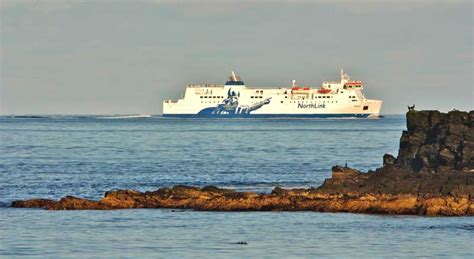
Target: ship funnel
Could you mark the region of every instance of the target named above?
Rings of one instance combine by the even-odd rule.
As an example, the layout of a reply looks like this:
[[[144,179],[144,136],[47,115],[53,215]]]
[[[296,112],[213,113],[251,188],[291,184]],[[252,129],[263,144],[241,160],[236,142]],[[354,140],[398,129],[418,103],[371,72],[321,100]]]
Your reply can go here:
[[[229,81],[226,82],[226,85],[244,85],[243,81],[241,80],[240,76],[239,76],[233,71],[231,71],[231,75],[229,77]]]

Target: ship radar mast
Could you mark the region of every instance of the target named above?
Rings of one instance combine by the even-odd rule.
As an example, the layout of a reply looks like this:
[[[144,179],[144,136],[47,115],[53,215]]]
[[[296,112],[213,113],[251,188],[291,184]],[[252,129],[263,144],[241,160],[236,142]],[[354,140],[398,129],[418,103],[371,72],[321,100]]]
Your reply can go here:
[[[340,74],[341,79],[341,83],[346,83],[344,82],[350,81],[350,77],[346,72],[345,74],[342,68]]]

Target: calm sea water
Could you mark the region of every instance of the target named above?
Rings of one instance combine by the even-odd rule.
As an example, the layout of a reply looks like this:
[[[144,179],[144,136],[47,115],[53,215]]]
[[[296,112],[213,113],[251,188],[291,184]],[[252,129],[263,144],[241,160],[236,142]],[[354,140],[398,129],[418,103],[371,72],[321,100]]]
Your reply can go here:
[[[275,186],[292,187],[307,187],[320,185],[329,175],[333,165],[346,163],[363,171],[381,166],[383,153],[396,154],[401,131],[406,128],[404,116],[388,116],[382,119],[235,119],[223,120],[201,119],[128,118],[120,116],[48,116],[44,118],[16,118],[0,117],[0,256],[97,257],[188,257],[212,255],[216,257],[306,257],[324,256],[361,257],[433,256],[464,257],[473,256],[474,218],[438,218],[399,216],[383,216],[300,212],[237,212],[227,213],[172,210],[66,211],[53,211],[8,208],[12,200],[37,197],[56,198],[70,194],[99,200],[106,190],[121,188],[147,190],[178,184],[203,186],[207,185],[268,192]],[[246,241],[249,245],[236,245],[240,241]]]

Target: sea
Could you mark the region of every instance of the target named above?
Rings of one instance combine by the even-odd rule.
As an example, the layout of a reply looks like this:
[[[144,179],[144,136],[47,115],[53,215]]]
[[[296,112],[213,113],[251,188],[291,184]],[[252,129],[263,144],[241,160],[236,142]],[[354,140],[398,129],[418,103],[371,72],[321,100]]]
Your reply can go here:
[[[189,210],[153,209],[102,211],[50,211],[39,209],[19,209],[10,207],[11,201],[38,197],[57,199],[69,195],[99,200],[106,191],[114,189],[131,189],[149,191],[166,186],[181,185],[205,186],[212,185],[246,191],[269,192],[275,187],[298,188],[318,187],[330,174],[333,165],[346,165],[363,171],[372,170],[382,166],[382,154],[389,153],[396,155],[401,134],[406,128],[405,115],[390,115],[376,119],[339,118],[335,119],[177,119],[154,116],[105,115],[99,116],[36,115],[32,116],[0,116],[0,257],[75,258],[307,258],[441,257],[474,258],[474,217],[434,217],[305,212],[205,212]]]

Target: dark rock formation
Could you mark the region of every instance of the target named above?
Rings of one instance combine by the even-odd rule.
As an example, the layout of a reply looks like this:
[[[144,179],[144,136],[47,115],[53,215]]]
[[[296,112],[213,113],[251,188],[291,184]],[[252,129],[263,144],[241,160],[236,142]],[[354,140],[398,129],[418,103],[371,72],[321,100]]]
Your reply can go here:
[[[462,171],[468,171],[474,169],[474,129],[473,125],[474,111],[469,112],[453,111],[446,114],[435,111],[409,111],[407,114],[407,131],[403,132],[400,142],[400,147],[398,156],[395,164],[416,172],[424,171],[429,172]]]
[[[394,165],[396,161],[396,159],[393,155],[389,154],[385,154],[383,157],[383,166],[387,166]]]
[[[235,211],[307,211],[400,214],[459,216],[474,215],[474,138],[473,126],[474,112],[466,112],[454,111],[444,114],[437,111],[418,111],[410,110],[407,114],[407,131],[403,132],[400,142],[400,150],[397,158],[387,154],[383,158],[383,167],[364,173],[347,167],[335,166],[332,170],[332,177],[328,179],[319,188],[301,189],[285,189],[277,187],[269,194],[262,194],[251,192],[241,192],[209,186],[202,188],[178,185],[171,188],[163,188],[150,192],[140,192],[132,190],[121,190],[109,191],[99,202],[68,196],[57,201],[42,199],[36,199],[12,202],[12,207],[43,208],[53,210],[86,209],[174,208],[202,210]]]

